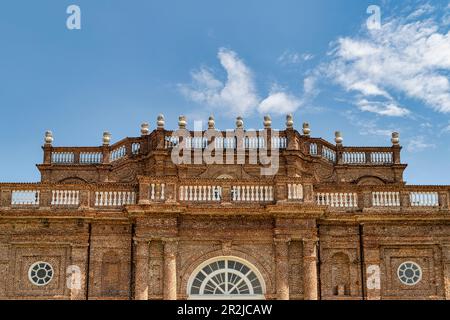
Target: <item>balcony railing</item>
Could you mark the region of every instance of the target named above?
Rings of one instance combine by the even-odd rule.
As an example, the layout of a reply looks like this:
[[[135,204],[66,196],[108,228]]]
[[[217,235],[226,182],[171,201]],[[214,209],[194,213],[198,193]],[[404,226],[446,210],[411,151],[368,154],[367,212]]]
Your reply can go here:
[[[214,137],[214,148],[219,149],[237,149],[239,141],[242,148],[247,150],[252,149],[259,149],[267,147],[266,138],[261,136],[252,136],[240,138],[234,137],[227,137],[225,132],[223,137]],[[205,149],[212,143],[205,137],[197,137],[184,137],[185,144],[184,147],[188,149]],[[271,148],[284,149],[287,147],[287,138],[283,136],[270,137],[270,144]],[[168,135],[164,139],[165,143],[164,145],[166,149],[172,148],[180,143],[180,137]]]
[[[25,209],[35,210],[40,209],[64,210],[89,209],[97,210],[101,209],[120,210],[127,206],[136,204],[171,203],[194,205],[203,203],[216,204],[226,203],[237,206],[282,205],[287,203],[315,205],[336,211],[362,211],[372,209],[377,212],[406,210],[424,213],[430,210],[449,210],[450,186],[353,186],[349,185],[337,186],[320,186],[305,185],[297,178],[274,181],[223,179],[178,179],[174,177],[139,177],[139,184],[126,184],[108,183],[95,185],[53,184],[38,183],[32,184],[0,184],[0,213],[4,210]]]
[[[139,155],[141,152],[141,145],[142,143],[141,138],[127,138],[111,146],[95,147],[56,147],[48,146],[44,147],[44,164],[65,165],[97,165],[117,162],[117,161]]]
[[[355,186],[353,187],[347,186],[341,188],[346,191],[339,191],[338,188],[323,188],[319,187],[315,191],[317,205],[324,205],[333,208],[352,208],[360,210],[373,208],[378,210],[403,209],[413,210],[428,209],[449,209],[450,187],[446,186],[378,186],[374,187],[366,186]]]
[[[389,147],[348,147],[344,146],[338,147],[324,140],[311,137],[309,145],[309,151],[310,155],[324,159],[335,164],[350,165],[373,165],[371,166],[390,165],[400,163],[400,152],[399,148]]]
[[[137,203],[136,186],[125,184],[111,184],[99,185],[97,189],[92,189],[92,187],[87,185],[81,185],[59,184],[60,185],[35,183],[33,184],[0,184],[0,212],[4,209],[43,209],[47,208],[58,209],[97,209],[105,207],[119,209],[127,205],[131,205]]]

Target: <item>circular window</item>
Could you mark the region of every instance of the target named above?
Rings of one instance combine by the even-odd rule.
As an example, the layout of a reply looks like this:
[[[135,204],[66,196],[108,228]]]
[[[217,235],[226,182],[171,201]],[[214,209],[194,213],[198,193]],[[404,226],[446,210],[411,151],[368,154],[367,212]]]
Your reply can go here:
[[[397,272],[398,277],[401,282],[406,285],[414,285],[420,282],[420,281],[422,277],[422,271],[419,265],[414,262],[408,261],[401,264],[398,269]]]
[[[29,275],[29,280],[35,285],[40,286],[44,286],[46,285],[52,280],[54,272],[53,273],[53,268],[49,263],[45,262],[36,262],[29,268],[28,277]]]

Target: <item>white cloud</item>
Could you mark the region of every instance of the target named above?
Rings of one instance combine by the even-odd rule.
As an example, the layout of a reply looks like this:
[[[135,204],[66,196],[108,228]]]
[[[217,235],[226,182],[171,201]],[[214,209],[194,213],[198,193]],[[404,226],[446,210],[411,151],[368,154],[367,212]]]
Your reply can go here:
[[[209,107],[217,108],[229,115],[233,117],[239,115],[245,116],[251,114],[255,111],[262,113],[284,114],[293,112],[299,108],[302,104],[302,100],[291,94],[286,92],[286,90],[277,86],[273,86],[269,94],[266,98],[261,100],[258,95],[252,72],[238,56],[235,52],[227,49],[221,48],[218,54],[219,60],[227,75],[226,83],[220,80],[208,69],[204,67],[191,73],[192,83],[188,85],[184,84],[179,85],[180,90],[183,95],[192,101],[203,104]],[[312,78],[306,78],[304,84],[305,96],[313,94],[314,90],[314,83]]]
[[[218,58],[222,66],[225,70],[227,74],[227,78],[225,82],[220,81],[210,71],[205,68],[192,72],[192,85],[180,85],[181,92],[188,98],[196,102],[202,103],[210,107],[223,108],[223,110],[234,115],[248,115],[257,107],[259,100],[255,86],[252,72],[238,56],[235,52],[221,47],[218,53]]]
[[[301,105],[301,101],[296,97],[285,92],[281,91],[276,91],[270,93],[268,97],[262,101],[259,106],[259,112],[264,113],[285,114],[293,112]]]
[[[375,113],[379,115],[391,116],[396,117],[402,117],[410,114],[410,111],[408,109],[400,107],[391,102],[370,101],[363,99],[357,102],[358,108],[362,111],[370,112]]]
[[[426,138],[423,136],[419,136],[411,138],[407,145],[407,151],[410,152],[421,152],[427,149],[432,149],[436,148],[436,145],[431,143],[426,142]]]
[[[447,125],[442,129],[442,133],[450,133],[450,123]]]
[[[424,15],[432,13],[435,9],[435,8],[428,3],[420,6],[414,11],[410,14],[408,15],[407,19],[415,19],[420,17]]]
[[[314,55],[309,53],[304,53],[302,54],[298,53],[287,50],[283,52],[283,54],[278,58],[278,62],[282,65],[286,65],[299,64],[306,61],[312,60],[314,57]]]
[[[372,106],[364,108],[370,111],[389,116],[406,116],[409,112],[404,108],[398,107],[398,103],[392,96],[399,94],[406,97],[418,100],[437,111],[444,113],[450,113],[450,84],[448,75],[450,71],[450,31],[442,32],[438,20],[428,19],[416,20],[425,14],[430,12],[433,8],[427,5],[417,10],[407,18],[394,18],[389,20],[378,30],[371,30],[358,37],[345,37],[338,39],[330,53],[333,61],[319,69],[348,92],[354,92],[358,101],[362,97],[378,97],[384,101],[384,109]]]
[[[316,76],[309,76],[305,78],[303,82],[303,89],[305,97],[311,97],[317,95],[319,90],[318,89],[316,85],[317,80]]]

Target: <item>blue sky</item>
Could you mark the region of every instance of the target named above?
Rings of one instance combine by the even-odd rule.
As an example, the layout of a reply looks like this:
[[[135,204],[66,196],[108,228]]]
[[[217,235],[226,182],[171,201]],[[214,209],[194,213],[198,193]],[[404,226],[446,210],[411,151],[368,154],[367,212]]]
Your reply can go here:
[[[409,184],[450,184],[450,33],[450,6],[448,1],[416,1],[314,0],[217,1],[205,0],[178,1],[72,0],[43,0],[37,1],[3,0],[0,5],[0,135],[2,150],[0,161],[0,181],[36,181],[40,178],[34,164],[41,162],[44,131],[53,130],[57,146],[100,145],[103,131],[110,130],[115,141],[127,136],[138,136],[140,123],[147,120],[154,129],[157,115],[164,112],[168,129],[176,127],[178,115],[185,113],[192,128],[193,120],[204,119],[213,114],[220,129],[234,128],[234,117],[244,115],[246,128],[261,128],[264,113],[271,114],[274,127],[284,128],[285,113],[293,111],[297,130],[305,120],[311,123],[312,134],[333,141],[334,131],[342,130],[345,145],[390,145],[390,131],[399,131],[403,147],[402,160],[409,164],[405,178]],[[81,30],[66,29],[67,7],[74,4],[81,8]],[[381,29],[368,29],[366,22],[371,15],[366,12],[369,5],[378,5],[381,11]]]

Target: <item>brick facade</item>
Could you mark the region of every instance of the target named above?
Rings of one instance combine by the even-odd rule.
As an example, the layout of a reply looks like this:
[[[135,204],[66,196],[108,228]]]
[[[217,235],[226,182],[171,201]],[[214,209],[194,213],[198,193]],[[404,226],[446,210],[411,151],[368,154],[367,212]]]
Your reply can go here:
[[[124,139],[110,146],[107,134],[101,147],[53,147],[51,134],[47,134],[42,165],[38,165],[42,178],[39,184],[0,183],[0,299],[177,299],[198,298],[191,289],[200,266],[205,263],[224,260],[236,261],[252,269],[263,290],[261,295],[256,284],[252,297],[273,299],[450,299],[450,241],[449,186],[409,186],[402,180],[406,165],[401,163],[398,136],[394,134],[390,147],[346,147],[337,133],[335,144],[309,136],[309,126],[305,125],[301,133],[292,128],[292,118],[288,117],[286,130],[277,132],[271,129],[269,119],[264,120],[265,129],[257,133],[266,139],[253,145],[239,122],[234,132],[233,159],[241,153],[245,163],[219,164],[175,164],[171,157],[173,150],[190,140],[194,150],[205,150],[204,145],[195,147],[196,134],[185,130],[184,118],[180,118],[180,128],[176,133],[184,138],[171,140],[174,132],[164,129],[164,119],[159,116],[157,128],[150,133],[144,124],[141,137]],[[279,148],[279,168],[275,175],[260,176],[261,163],[250,163],[252,149],[272,153]],[[51,281],[37,286],[36,279],[44,279],[46,264]],[[45,263],[34,268],[38,277],[34,280],[30,270],[37,261]],[[209,129],[214,130],[214,123],[210,118]],[[206,138],[208,143],[218,138]]]

